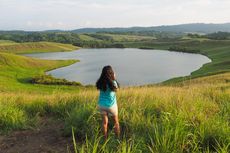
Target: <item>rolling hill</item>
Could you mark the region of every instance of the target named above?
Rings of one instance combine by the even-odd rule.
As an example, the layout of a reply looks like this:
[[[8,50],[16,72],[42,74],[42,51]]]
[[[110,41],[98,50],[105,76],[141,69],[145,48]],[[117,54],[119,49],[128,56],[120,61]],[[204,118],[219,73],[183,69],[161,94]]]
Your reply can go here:
[[[220,24],[213,24],[195,23],[191,23],[193,24],[188,24],[170,25],[159,26],[147,27],[138,27],[120,28],[85,28],[73,30],[70,32],[79,33],[88,33],[105,32],[133,32],[152,31],[171,32],[196,33],[212,33],[220,31],[230,32],[230,23]]]
[[[66,51],[70,51],[76,49],[78,49],[78,47],[69,44],[65,44],[50,42],[33,42],[21,43],[17,43],[10,41],[0,41],[0,52],[15,53],[26,53],[43,52],[51,52]]]
[[[123,27],[103,28],[83,28],[71,30],[53,30],[37,31],[38,32],[50,33],[59,32],[68,32],[80,34],[83,33],[88,33],[107,32],[118,32],[122,33],[127,32],[139,32],[154,31],[167,32],[186,33],[212,33],[220,31],[226,32],[230,32],[230,23],[217,24],[209,23],[210,24],[204,23],[192,23],[188,24],[168,25],[157,26],[145,27]],[[5,33],[18,34],[30,33],[37,32],[35,31],[25,31],[16,30],[12,31],[0,31],[0,34],[7,34]]]

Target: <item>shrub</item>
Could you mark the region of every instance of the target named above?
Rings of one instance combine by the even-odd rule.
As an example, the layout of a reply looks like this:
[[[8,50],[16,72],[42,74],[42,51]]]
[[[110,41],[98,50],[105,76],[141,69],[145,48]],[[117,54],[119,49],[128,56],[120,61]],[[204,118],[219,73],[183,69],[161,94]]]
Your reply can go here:
[[[64,85],[77,86],[81,86],[81,83],[73,81],[69,81],[65,79],[63,79],[55,78],[50,75],[39,75],[41,76],[37,76],[33,78],[32,78],[30,82],[34,84],[39,84],[54,85]]]
[[[200,53],[200,50],[196,49],[186,48],[188,47],[172,46],[174,47],[169,47],[169,49],[167,50],[172,51],[184,52],[189,53]]]

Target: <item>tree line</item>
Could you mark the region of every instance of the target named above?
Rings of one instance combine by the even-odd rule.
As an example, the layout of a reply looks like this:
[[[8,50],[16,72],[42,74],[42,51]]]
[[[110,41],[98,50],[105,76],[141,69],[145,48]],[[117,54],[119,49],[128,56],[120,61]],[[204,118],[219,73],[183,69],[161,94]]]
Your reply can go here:
[[[219,31],[221,32],[217,32],[204,35],[198,34],[188,34],[189,37],[194,38],[205,38],[215,40],[230,40],[230,33],[228,32],[223,32]]]
[[[116,42],[113,38],[113,37],[104,33],[98,32],[100,33],[95,33],[85,34],[83,35],[91,37],[91,39],[82,39],[79,34],[74,33],[70,32],[19,32],[6,32],[0,31],[0,40],[9,40],[17,42],[38,42],[42,41],[55,42],[70,44],[72,44],[80,47],[99,48],[109,48],[113,47],[118,48],[123,48],[125,47],[124,43],[128,41],[128,39],[123,41]],[[128,32],[120,33],[110,32],[110,34],[115,34],[113,35],[120,34],[126,35],[149,36],[154,36],[157,40],[164,41],[176,40],[181,39],[183,35],[181,33],[163,32],[146,31],[142,32]],[[230,33],[226,32],[215,32],[217,33],[205,34],[207,35],[195,34],[188,34],[186,35],[192,38],[206,38],[216,40],[230,40]],[[145,41],[147,40],[138,40],[137,38],[138,42]],[[153,40],[149,40],[147,41],[151,41]]]

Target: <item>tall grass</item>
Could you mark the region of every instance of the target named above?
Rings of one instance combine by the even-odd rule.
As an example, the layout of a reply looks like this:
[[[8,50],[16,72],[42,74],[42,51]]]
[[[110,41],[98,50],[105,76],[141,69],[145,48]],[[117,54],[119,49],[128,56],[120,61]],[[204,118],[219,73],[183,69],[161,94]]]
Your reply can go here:
[[[20,129],[24,128],[27,124],[27,119],[28,119],[24,111],[18,108],[11,106],[5,106],[1,105],[0,108],[0,127],[1,131],[7,131],[15,129]]]
[[[44,94],[30,94],[26,92],[18,93],[0,93],[0,106],[2,111],[0,111],[0,123],[1,129],[9,130],[26,128],[32,124],[28,124],[35,120],[36,116],[44,116],[48,115],[63,120],[64,127],[64,134],[68,136],[74,135],[75,152],[160,152],[230,152],[230,128],[229,124],[230,118],[230,92],[229,83],[221,80],[214,83],[205,83],[201,78],[199,84],[197,80],[191,81],[179,86],[162,86],[123,88],[117,93],[121,131],[121,138],[117,139],[114,134],[113,129],[113,124],[109,121],[109,139],[105,141],[101,132],[101,117],[97,110],[97,105],[98,91],[95,89],[83,89],[79,92],[71,93],[60,91]],[[229,78],[227,74],[225,79]]]

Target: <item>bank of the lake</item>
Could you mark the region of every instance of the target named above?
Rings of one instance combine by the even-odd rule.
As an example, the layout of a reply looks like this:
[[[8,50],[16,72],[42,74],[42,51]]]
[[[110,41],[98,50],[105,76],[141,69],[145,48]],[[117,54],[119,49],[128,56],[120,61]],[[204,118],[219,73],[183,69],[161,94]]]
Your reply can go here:
[[[191,52],[201,54],[206,56],[212,60],[213,61],[204,65],[199,69],[191,73],[191,75],[184,77],[182,77],[171,79],[165,82],[166,84],[180,82],[184,80],[191,79],[199,77],[212,75],[222,73],[229,72],[230,70],[230,40],[211,40],[205,39],[207,40],[191,39],[183,39],[179,40],[167,40],[163,41],[159,40],[157,41],[129,42],[123,43],[125,47],[138,48],[147,48],[158,49],[169,50],[173,48],[175,52],[177,48],[179,52]]]
[[[75,81],[83,83],[85,85],[89,84],[94,85],[99,76],[101,72],[102,67],[106,65],[112,65],[112,66],[117,74],[117,78],[120,83],[124,86],[130,86],[145,85],[154,83],[158,83],[175,77],[183,76],[187,76],[192,72],[200,68],[204,64],[211,62],[212,61],[203,55],[187,53],[181,53],[163,50],[152,50],[129,48],[124,49],[114,48],[105,48],[97,49],[81,49],[76,51],[68,52],[45,53],[29,54],[25,54],[26,56],[39,58],[43,59],[64,60],[74,59],[75,60],[80,59],[81,62],[65,67],[47,72],[57,78],[64,78],[71,81]]]
[[[165,40],[163,41],[159,40],[155,40],[150,42],[146,41],[137,42],[139,41],[131,42],[118,42],[123,44],[127,48],[139,48],[158,49],[165,50],[174,49],[178,49],[179,52],[191,52],[205,55],[213,61],[209,63],[204,65],[200,69],[193,72],[188,76],[184,77],[174,78],[164,82],[165,83],[181,82],[181,81],[198,77],[216,74],[219,73],[229,72],[230,68],[230,61],[229,63],[230,55],[230,40],[211,40],[205,39],[207,40],[191,39],[182,39],[180,40],[169,41]],[[4,51],[14,53],[35,53],[39,52],[58,51],[63,51],[63,47],[59,47],[63,45],[66,51],[74,50],[75,46],[69,46],[65,44],[53,43],[45,42],[23,43],[17,43],[10,41],[1,41],[0,46],[4,49],[0,51]],[[50,46],[43,49],[42,48],[47,45],[48,43]],[[17,47],[10,48],[12,45]],[[29,48],[29,52],[25,50]],[[22,49],[19,52],[18,49]]]
[[[50,86],[45,85],[41,85],[31,84],[31,79],[37,76],[44,75],[46,71],[52,70],[58,68],[70,65],[79,61],[75,60],[42,60],[31,58],[25,57],[19,54],[28,53],[49,52],[71,51],[79,48],[72,45],[48,42],[42,42],[36,43],[38,42],[24,43],[17,43],[10,41],[0,41],[0,67],[1,71],[0,72],[0,92],[12,92],[16,91],[25,92],[29,92],[28,91],[37,93],[38,92],[51,92],[58,89],[68,90],[77,89],[74,87],[68,86],[48,85]]]
[[[174,78],[164,82],[164,83],[168,84],[169,83],[180,82],[189,79],[205,76],[228,72],[230,71],[230,40],[221,40],[199,39],[195,39],[191,38],[193,39],[186,39],[164,40],[160,40],[132,41],[127,42],[125,41],[113,42],[114,44],[118,43],[123,45],[123,47],[128,48],[141,48],[154,49],[167,50],[174,49],[174,51],[184,52],[195,53],[201,54],[206,56],[213,61],[204,65],[199,69],[191,73],[191,75],[184,77]]]

